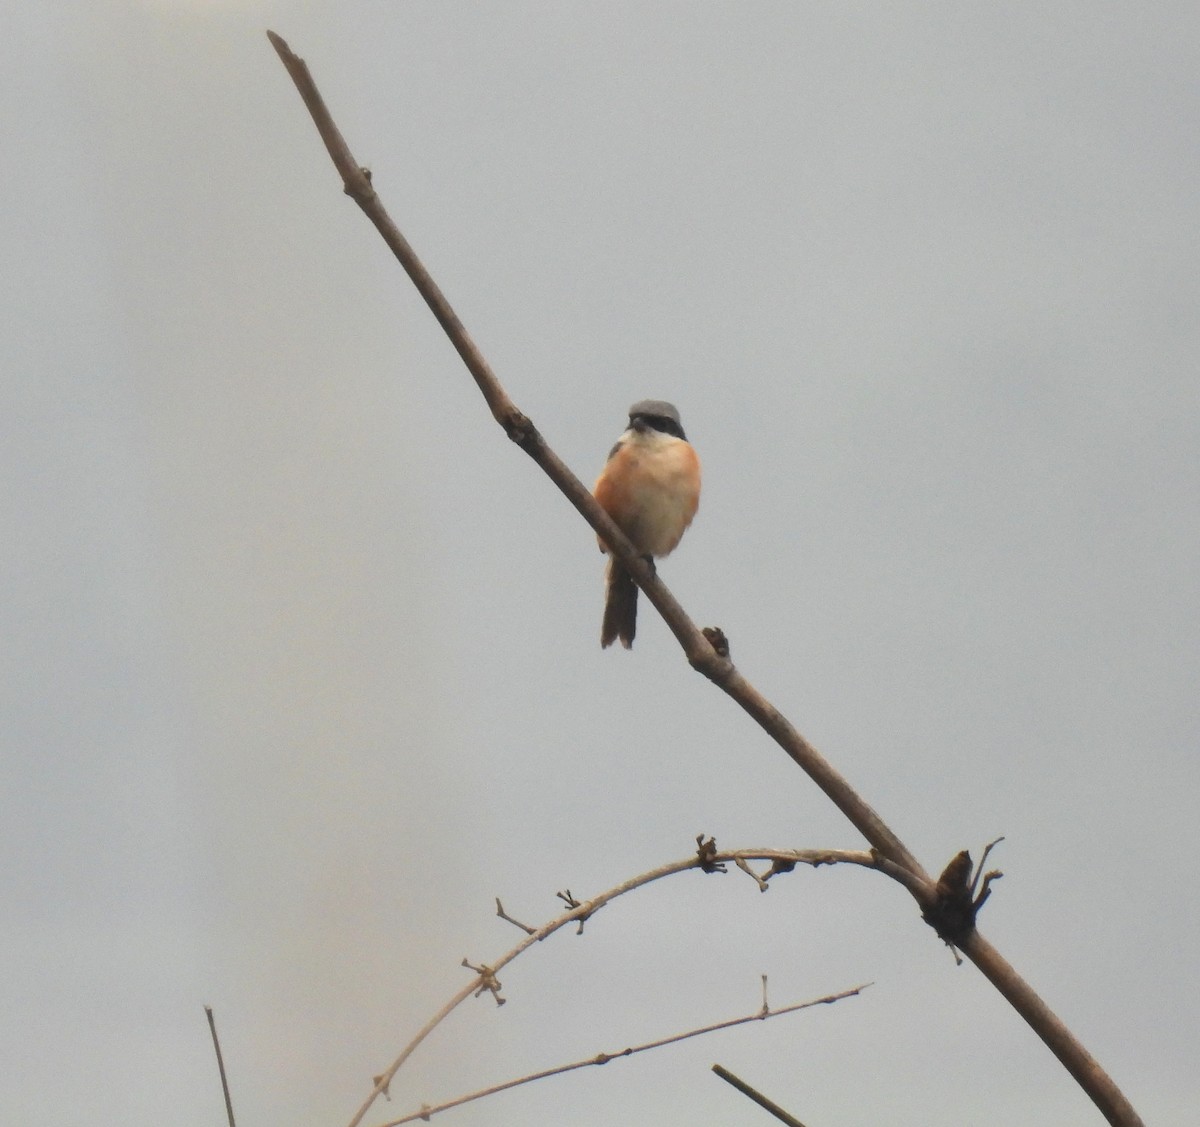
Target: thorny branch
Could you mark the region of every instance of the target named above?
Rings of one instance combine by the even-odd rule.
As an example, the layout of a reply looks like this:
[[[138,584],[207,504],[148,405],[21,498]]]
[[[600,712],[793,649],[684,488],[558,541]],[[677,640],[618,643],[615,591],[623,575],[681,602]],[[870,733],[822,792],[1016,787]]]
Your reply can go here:
[[[357,1127],[378,1096],[386,1095],[392,1079],[415,1050],[444,1019],[467,998],[489,991],[501,1005],[499,972],[528,949],[573,922],[581,923],[607,904],[621,896],[661,879],[694,869],[704,872],[721,872],[715,866],[725,862],[750,861],[770,861],[774,872],[790,872],[798,863],[817,868],[823,865],[848,864],[869,868],[878,868],[872,855],[865,851],[750,849],[719,852],[710,838],[709,847],[698,849],[693,855],[638,875],[587,900],[579,901],[567,891],[556,893],[569,909],[536,929],[519,925],[527,934],[516,946],[489,964],[474,966],[464,958],[462,965],[476,971],[476,977],[453,996],[418,1032],[384,1072],[373,1078],[373,1089],[348,1126]]]
[[[513,403],[434,280],[388,214],[373,187],[369,172],[357,163],[328,110],[304,61],[293,53],[282,38],[269,30],[267,35],[298,90],[343,181],[344,188],[373,223],[431,309],[473,377],[492,414],[508,435],[542,468],[626,568],[676,636],[690,664],[731,697],[800,766],[864,837],[909,889],[924,914],[939,905],[939,889],[908,848],[851,785],[733,665],[723,635],[703,633],[574,474],[548,446],[535,426]],[[1025,980],[975,929],[973,917],[970,928],[954,944],[970,959],[1038,1034],[1114,1127],[1142,1127],[1141,1119],[1110,1077]]]

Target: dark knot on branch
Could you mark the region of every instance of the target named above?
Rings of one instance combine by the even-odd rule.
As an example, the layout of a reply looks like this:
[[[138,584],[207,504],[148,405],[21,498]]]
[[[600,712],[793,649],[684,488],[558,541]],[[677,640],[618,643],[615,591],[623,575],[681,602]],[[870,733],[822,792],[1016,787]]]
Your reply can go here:
[[[509,407],[498,420],[502,426],[508,438],[528,453],[532,453],[542,442],[540,434],[530,418],[514,407]]]
[[[961,851],[948,863],[937,881],[934,899],[923,909],[922,916],[955,953],[956,961],[960,962],[957,952],[974,931],[977,914],[990,895],[990,883],[1003,875],[998,869],[983,873],[983,867],[992,848],[1004,838],[998,838],[985,848],[978,869],[974,868],[970,854],[967,850]]]
[[[728,870],[724,863],[716,861],[718,852],[715,838],[709,837],[706,841],[703,834],[696,836],[697,852],[701,870],[706,873],[723,873]]]

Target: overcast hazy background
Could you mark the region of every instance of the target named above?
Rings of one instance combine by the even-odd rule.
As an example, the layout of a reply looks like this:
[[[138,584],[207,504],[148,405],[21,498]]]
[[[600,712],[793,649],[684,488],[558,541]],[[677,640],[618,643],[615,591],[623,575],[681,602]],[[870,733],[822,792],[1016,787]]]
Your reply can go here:
[[[459,959],[492,960],[520,936],[492,915],[494,897],[532,923],[556,914],[558,888],[586,896],[691,850],[701,830],[725,846],[860,847],[858,836],[779,750],[688,666],[651,612],[630,655],[598,648],[602,562],[586,526],[492,422],[451,347],[340,184],[263,30],[272,26],[307,60],[354,151],[516,400],[578,474],[590,482],[635,398],[673,399],[705,464],[705,493],[696,525],[661,573],[699,623],[725,627],[740,666],[863,792],[930,868],[1004,833],[983,928],[1111,1072],[1149,1124],[1196,1122],[1200,993],[1195,855],[1198,764],[1200,12],[1193,3],[417,2],[87,2],[9,5],[0,20],[3,147],[3,757],[0,763],[0,1118],[6,1123],[212,1126],[225,1116],[202,1007],[215,1006],[241,1127],[344,1124],[405,1039],[466,980]],[[682,877],[629,898],[531,952],[503,976],[508,1006],[473,1001],[420,1049],[371,1124],[475,1086],[753,1010],[764,972],[777,1005],[874,980],[863,997],[553,1080],[445,1116],[447,1125],[765,1124],[767,1115],[707,1072],[719,1060],[814,1127],[1099,1123],[1099,1116],[1033,1035],[971,967],[957,968],[901,890],[868,872],[799,871],[762,896],[744,875]]]

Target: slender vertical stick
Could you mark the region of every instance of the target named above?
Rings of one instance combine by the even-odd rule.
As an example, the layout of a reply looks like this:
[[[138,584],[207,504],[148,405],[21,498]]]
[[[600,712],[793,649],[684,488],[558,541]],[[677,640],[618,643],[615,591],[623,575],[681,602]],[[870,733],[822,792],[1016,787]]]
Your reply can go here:
[[[217,1060],[226,1109],[229,1127],[236,1127],[224,1062],[217,1032],[212,1008],[206,1005],[204,1008],[210,1029]]]

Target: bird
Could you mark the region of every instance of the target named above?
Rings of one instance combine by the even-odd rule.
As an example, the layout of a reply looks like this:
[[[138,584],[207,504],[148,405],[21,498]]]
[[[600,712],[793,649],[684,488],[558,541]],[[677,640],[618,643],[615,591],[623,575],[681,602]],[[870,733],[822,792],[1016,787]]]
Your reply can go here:
[[[678,410],[671,403],[660,400],[642,400],[629,407],[629,425],[614,445],[593,490],[595,499],[653,567],[653,559],[673,552],[695,516],[699,504],[701,474],[699,458],[684,434]],[[601,635],[602,649],[618,640],[630,650],[635,636],[638,589],[626,567],[610,555],[606,575],[606,595]],[[609,552],[601,539],[600,551]]]

